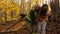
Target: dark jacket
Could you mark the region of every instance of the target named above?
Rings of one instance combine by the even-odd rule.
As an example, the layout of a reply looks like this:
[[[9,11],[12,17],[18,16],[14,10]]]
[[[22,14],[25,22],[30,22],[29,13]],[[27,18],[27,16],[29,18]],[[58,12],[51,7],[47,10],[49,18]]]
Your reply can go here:
[[[36,21],[38,14],[36,11],[32,10],[30,10],[30,13],[26,15],[26,19],[32,23],[35,23],[36,25]]]

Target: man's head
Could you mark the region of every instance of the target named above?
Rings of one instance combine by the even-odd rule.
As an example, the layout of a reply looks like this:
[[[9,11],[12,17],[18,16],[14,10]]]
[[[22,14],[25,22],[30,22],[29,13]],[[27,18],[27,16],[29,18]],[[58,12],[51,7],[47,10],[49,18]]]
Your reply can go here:
[[[40,7],[37,3],[34,7],[35,12],[36,11],[39,11],[40,9]]]

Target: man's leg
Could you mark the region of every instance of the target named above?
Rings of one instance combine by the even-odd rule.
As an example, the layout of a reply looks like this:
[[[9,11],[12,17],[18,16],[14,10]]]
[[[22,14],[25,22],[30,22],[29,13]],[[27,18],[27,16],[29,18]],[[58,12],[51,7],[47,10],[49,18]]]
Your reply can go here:
[[[41,28],[42,24],[39,22],[37,26],[38,27],[37,30],[37,34],[40,34],[41,32]]]
[[[26,24],[28,25],[26,25],[29,32],[29,34],[33,34],[32,33],[31,23],[28,21],[26,21]]]

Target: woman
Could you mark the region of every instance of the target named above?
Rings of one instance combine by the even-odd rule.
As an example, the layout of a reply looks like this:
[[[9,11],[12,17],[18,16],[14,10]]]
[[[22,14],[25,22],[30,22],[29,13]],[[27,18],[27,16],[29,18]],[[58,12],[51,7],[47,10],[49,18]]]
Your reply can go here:
[[[48,9],[48,5],[44,4],[43,5],[41,8],[41,10],[38,17],[38,25],[36,26],[38,26],[37,30],[37,34],[45,34],[45,29],[48,17],[47,14]]]

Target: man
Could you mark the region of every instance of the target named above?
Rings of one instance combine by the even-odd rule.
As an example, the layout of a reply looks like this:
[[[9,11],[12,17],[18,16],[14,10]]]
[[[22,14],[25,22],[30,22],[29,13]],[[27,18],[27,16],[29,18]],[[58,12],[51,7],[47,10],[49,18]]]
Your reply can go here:
[[[27,24],[28,24],[27,26],[30,27],[31,26],[31,28],[32,29],[30,34],[32,34],[34,32],[34,30],[36,30],[35,26],[36,28],[37,22],[36,21],[37,20],[37,17],[40,10],[40,6],[37,4],[30,10],[30,13],[26,15]],[[30,24],[30,25],[29,24]],[[29,26],[28,25],[29,25]]]
[[[48,17],[47,14],[48,9],[48,5],[47,4],[43,4],[43,6],[41,8],[38,18],[38,23],[37,28],[38,26],[37,30],[37,34],[45,34],[45,29]]]

